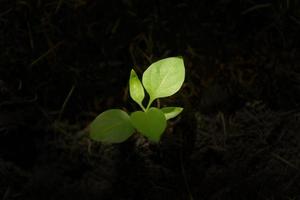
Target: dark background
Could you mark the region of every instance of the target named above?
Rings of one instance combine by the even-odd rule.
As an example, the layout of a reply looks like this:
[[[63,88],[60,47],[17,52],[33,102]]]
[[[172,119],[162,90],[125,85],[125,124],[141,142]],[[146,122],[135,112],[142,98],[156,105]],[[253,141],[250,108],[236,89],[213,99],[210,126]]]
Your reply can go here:
[[[127,200],[140,199],[221,200],[246,199],[283,200],[300,199],[300,106],[300,2],[296,0],[279,0],[275,1],[261,0],[215,0],[189,1],[163,0],[149,1],[127,0],[120,1],[72,0],[0,0],[0,200],[55,199],[110,199]],[[183,88],[174,96],[161,100],[161,105],[180,106],[185,108],[180,117],[170,123],[159,144],[151,144],[137,134],[123,144],[105,145],[91,141],[88,136],[88,124],[100,113],[111,108],[121,108],[130,112],[138,108],[128,95],[128,80],[131,67],[135,68],[141,77],[143,71],[153,62],[162,58],[181,55],[185,59],[186,79]]]

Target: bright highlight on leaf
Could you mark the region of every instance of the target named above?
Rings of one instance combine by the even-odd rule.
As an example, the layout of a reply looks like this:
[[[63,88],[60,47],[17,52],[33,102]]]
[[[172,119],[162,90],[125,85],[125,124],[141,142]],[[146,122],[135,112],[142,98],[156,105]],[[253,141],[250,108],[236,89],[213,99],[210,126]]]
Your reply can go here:
[[[156,108],[150,108],[147,112],[137,111],[131,114],[130,118],[134,127],[143,135],[147,137],[150,140],[154,142],[158,142],[160,138],[166,127],[166,119],[164,114],[160,109]]]
[[[179,107],[165,107],[161,109],[165,116],[167,120],[168,120],[177,116],[183,111],[183,108]]]
[[[183,108],[179,107],[165,107],[161,109],[153,107],[150,107],[153,101],[158,98],[168,97],[176,93],[181,87],[184,81],[185,75],[185,71],[183,59],[180,57],[169,57],[152,63],[144,73],[142,79],[142,84],[133,68],[131,71],[129,81],[129,90],[131,98],[141,107],[142,111],[134,111],[130,116],[122,110],[118,109],[110,109],[100,114],[90,125],[90,136],[92,140],[108,143],[118,143],[123,142],[129,138],[136,130],[153,142],[158,142],[166,128],[168,120],[177,116],[182,112]],[[145,97],[144,87],[149,95],[149,99],[146,109],[142,104]]]
[[[119,109],[112,109],[106,111],[102,113],[91,123],[90,128],[90,136],[93,140],[108,143],[119,143],[124,141],[130,137],[134,132],[134,128],[131,123],[129,116],[127,113]]]

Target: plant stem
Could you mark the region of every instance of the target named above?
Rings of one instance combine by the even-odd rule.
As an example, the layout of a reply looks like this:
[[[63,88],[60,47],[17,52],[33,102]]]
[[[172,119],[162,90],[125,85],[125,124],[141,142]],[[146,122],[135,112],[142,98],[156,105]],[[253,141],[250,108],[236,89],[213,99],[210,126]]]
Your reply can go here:
[[[139,105],[145,113],[146,110],[145,107],[141,104],[139,104]]]
[[[145,111],[147,111],[151,105],[153,101],[154,100],[150,98],[149,101],[149,102],[147,106]]]

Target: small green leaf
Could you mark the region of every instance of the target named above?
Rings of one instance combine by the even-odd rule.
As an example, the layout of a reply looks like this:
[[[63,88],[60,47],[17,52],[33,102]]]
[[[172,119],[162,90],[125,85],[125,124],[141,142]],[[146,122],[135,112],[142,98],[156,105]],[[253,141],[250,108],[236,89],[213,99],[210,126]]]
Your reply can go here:
[[[142,107],[142,102],[145,96],[144,91],[144,89],[135,71],[132,68],[129,81],[129,89],[131,98]]]
[[[158,142],[167,125],[165,116],[163,112],[157,108],[151,108],[145,112],[139,111],[133,112],[130,117],[131,121],[133,125],[141,134],[145,136],[150,140],[154,142]]]
[[[180,114],[183,110],[183,108],[179,107],[163,107],[165,108],[161,108],[161,109],[165,116],[167,120],[168,120],[175,117]]]
[[[149,67],[144,73],[142,79],[143,84],[150,97],[151,102],[157,98],[167,97],[172,95],[176,93],[180,88],[184,82],[185,72],[183,59],[180,57],[169,57],[171,58],[166,58],[153,63]]]
[[[119,109],[111,109],[104,112],[97,116],[91,124],[90,127],[90,136],[93,140],[98,141],[109,143],[119,143],[124,141],[130,137],[134,132],[134,128],[131,123],[129,115],[125,112]]]

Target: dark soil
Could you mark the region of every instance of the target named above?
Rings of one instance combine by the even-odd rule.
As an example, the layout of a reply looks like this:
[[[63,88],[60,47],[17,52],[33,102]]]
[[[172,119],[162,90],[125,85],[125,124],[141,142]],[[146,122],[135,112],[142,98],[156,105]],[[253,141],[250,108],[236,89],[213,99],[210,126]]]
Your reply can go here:
[[[176,1],[166,0],[147,1],[125,0],[121,1],[63,0],[30,1],[26,0],[0,0],[0,200],[60,200],[71,199],[166,200],[295,200],[300,198],[300,3],[296,0],[278,1],[258,0]],[[111,108],[121,108],[130,112],[138,108],[128,96],[128,78],[132,66],[140,74],[151,63],[163,57],[183,55],[186,69],[186,79],[183,88],[174,96],[160,101],[160,105],[177,105],[185,108],[181,116],[170,123],[159,144],[150,143],[139,135],[135,135],[123,144],[107,145],[91,141],[88,136],[88,124],[100,113]]]

